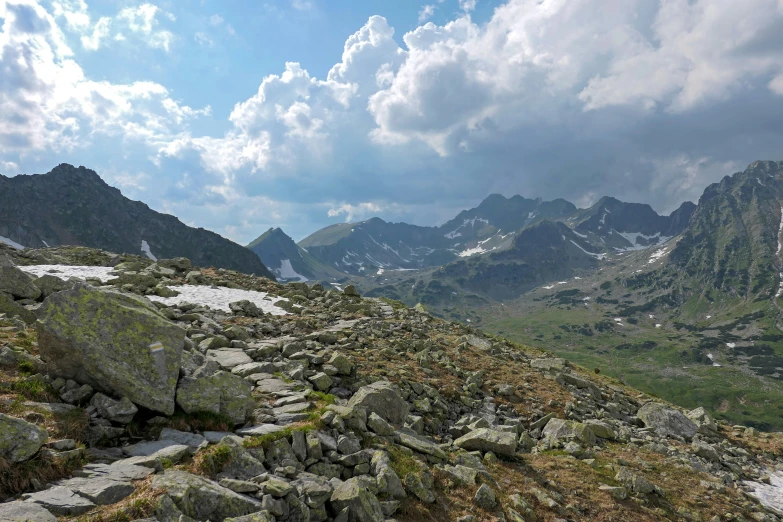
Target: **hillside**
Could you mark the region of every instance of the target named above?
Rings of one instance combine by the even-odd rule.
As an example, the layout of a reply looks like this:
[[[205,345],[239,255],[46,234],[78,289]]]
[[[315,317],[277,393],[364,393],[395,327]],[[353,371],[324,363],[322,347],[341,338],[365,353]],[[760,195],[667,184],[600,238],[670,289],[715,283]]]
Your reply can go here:
[[[400,305],[298,283],[281,284],[227,270],[201,270],[198,279],[188,276],[186,262],[125,257],[119,265],[107,266],[113,255],[83,248],[20,252],[4,248],[3,281],[15,304],[37,315],[35,329],[13,318],[0,318],[0,429],[0,520],[84,521],[136,520],[285,521],[542,521],[782,520],[783,436],[715,420],[701,408],[683,411],[621,383],[548,354]],[[144,298],[151,285],[165,285],[179,295]],[[59,264],[29,265],[30,260],[55,255]],[[96,263],[90,266],[71,266],[87,256]]]
[[[247,245],[248,249],[254,252],[271,271],[282,281],[335,281],[345,278],[345,274],[334,269],[318,261],[303,248],[296,245],[296,243],[279,228],[272,228]]]
[[[187,257],[200,266],[212,266],[233,269],[266,277],[274,278],[255,254],[241,246],[210,231],[185,225],[175,217],[151,210],[146,204],[125,198],[118,189],[108,186],[93,170],[62,164],[46,174],[9,177],[0,176],[0,235],[20,246],[34,248],[55,247],[64,245],[85,246],[114,252],[135,254],[155,258]]]

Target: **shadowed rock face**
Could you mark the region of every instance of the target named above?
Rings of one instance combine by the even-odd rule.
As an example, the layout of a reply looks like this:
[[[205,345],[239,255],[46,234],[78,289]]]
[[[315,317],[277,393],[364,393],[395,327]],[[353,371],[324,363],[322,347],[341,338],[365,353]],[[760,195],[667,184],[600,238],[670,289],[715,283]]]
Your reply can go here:
[[[0,234],[28,248],[56,247],[64,245],[85,246],[120,253],[145,255],[142,241],[156,258],[188,257],[196,266],[226,268],[275,279],[255,253],[213,232],[200,228],[189,227],[173,216],[156,212],[143,203],[125,198],[119,190],[106,184],[95,171],[62,163],[47,174],[15,176],[11,178],[0,176]]]
[[[53,374],[90,385],[109,394],[130,399],[134,404],[169,415],[174,412],[176,386],[185,334],[183,330],[164,318],[143,298],[78,284],[75,288],[49,296],[42,308],[37,328],[41,357],[49,366]]]

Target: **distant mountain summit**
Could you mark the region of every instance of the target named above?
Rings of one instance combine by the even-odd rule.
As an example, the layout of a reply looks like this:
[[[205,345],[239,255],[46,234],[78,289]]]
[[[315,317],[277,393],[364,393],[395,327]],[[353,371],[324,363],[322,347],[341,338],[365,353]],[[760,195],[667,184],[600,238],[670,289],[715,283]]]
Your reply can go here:
[[[325,265],[311,256],[305,249],[299,246],[280,228],[271,228],[247,245],[277,277],[281,281],[294,281],[303,282],[315,280],[334,280],[344,277],[344,274]]]
[[[119,190],[106,184],[95,171],[62,163],[49,173],[36,175],[0,176],[0,236],[2,241],[20,247],[42,248],[69,245],[85,246],[114,252],[144,255],[151,259],[176,257],[180,256],[189,258],[198,266],[212,266],[230,269],[275,279],[254,253],[231,241],[205,229],[189,227],[173,216],[156,212],[143,203],[125,198]]]
[[[516,239],[524,229],[546,221],[565,224],[577,235],[579,243],[593,253],[612,254],[641,249],[665,242],[683,231],[696,207],[693,203],[687,202],[669,216],[660,216],[647,204],[625,203],[610,197],[605,197],[588,209],[580,209],[564,199],[546,201],[515,196],[509,198],[493,193],[473,209],[465,210],[439,227],[424,227],[401,223],[392,223],[376,218],[357,223],[335,224],[313,233],[298,244],[316,259],[342,272],[357,276],[380,275],[387,271],[414,270],[441,266],[473,256],[510,249],[520,252],[525,248],[536,248],[537,242],[528,244]],[[550,232],[560,241],[562,234],[545,227]]]

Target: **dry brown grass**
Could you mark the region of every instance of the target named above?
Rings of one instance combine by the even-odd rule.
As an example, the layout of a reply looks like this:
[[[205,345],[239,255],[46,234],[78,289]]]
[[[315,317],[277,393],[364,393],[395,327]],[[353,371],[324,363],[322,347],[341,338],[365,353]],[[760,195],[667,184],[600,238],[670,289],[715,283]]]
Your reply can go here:
[[[21,493],[34,490],[36,481],[40,484],[45,484],[69,476],[76,469],[82,466],[83,462],[75,459],[68,461],[54,458],[47,453],[41,452],[30,459],[21,463],[11,463],[0,457],[0,501]]]
[[[153,490],[151,487],[151,477],[140,481],[135,482],[136,490],[127,498],[116,504],[106,506],[102,506],[88,513],[77,518],[75,522],[129,522],[136,520],[152,517],[159,498],[164,492],[161,490]]]

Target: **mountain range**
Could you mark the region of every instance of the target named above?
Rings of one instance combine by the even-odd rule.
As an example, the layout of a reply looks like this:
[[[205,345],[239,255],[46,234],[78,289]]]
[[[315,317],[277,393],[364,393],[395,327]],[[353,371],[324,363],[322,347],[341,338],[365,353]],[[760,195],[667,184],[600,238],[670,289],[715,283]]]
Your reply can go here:
[[[650,206],[604,197],[585,210],[559,198],[553,201],[492,195],[437,228],[387,222],[378,218],[329,226],[296,243],[279,228],[270,228],[245,248],[204,229],[195,229],[126,198],[88,169],[61,165],[46,175],[0,177],[0,241],[20,246],[41,247],[73,244],[154,257],[188,256],[199,266],[224,267],[286,281],[320,283],[339,289],[351,283],[365,296],[425,306],[432,314],[474,325],[520,342],[545,348],[684,406],[707,404],[718,417],[763,428],[783,426],[783,313],[778,302],[783,292],[783,265],[780,235],[783,230],[783,162],[760,161],[707,187],[697,204],[686,202],[669,215],[659,215]]]
[[[0,176],[0,238],[13,246],[39,248],[73,245],[92,247],[119,253],[130,253],[154,258],[187,257],[198,266],[212,266],[236,270],[251,274],[274,278],[257,256],[241,246],[211,231],[187,226],[173,216],[156,212],[143,203],[125,198],[118,189],[109,186],[92,170],[62,163],[47,174],[37,175]]]

